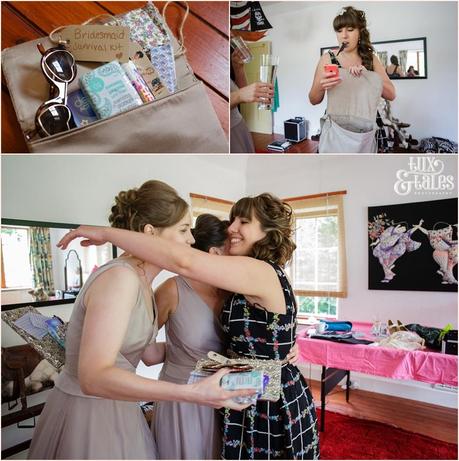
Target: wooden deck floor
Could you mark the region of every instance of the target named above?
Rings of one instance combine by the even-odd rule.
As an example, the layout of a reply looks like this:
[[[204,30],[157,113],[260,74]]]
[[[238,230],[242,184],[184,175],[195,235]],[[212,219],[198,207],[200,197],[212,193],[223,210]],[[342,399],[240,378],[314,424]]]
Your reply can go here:
[[[222,1],[209,2],[189,2],[190,12],[184,27],[185,45],[187,49],[187,58],[197,77],[204,82],[209,96],[221,124],[227,135],[229,131],[228,103],[229,91],[228,75],[229,63],[228,37],[229,31],[229,13],[228,2]],[[144,6],[145,2],[128,1],[124,2],[51,2],[46,1],[18,2],[2,2],[2,49],[47,35],[58,26],[69,24],[80,24],[92,17],[106,13],[115,15]],[[2,76],[2,152],[9,153],[27,152],[26,145],[6,86]],[[166,17],[171,30],[177,36],[178,28],[186,8],[179,2],[173,2],[167,9]],[[161,12],[166,2],[154,2]]]

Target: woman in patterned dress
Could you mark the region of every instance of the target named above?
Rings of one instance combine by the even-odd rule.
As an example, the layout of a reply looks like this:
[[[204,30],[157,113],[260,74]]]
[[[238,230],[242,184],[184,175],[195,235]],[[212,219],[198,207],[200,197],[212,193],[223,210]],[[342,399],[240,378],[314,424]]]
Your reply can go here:
[[[102,244],[108,241],[134,255],[142,255],[143,259],[185,277],[204,282],[235,294],[226,302],[222,319],[229,338],[228,349],[236,354],[261,359],[276,359],[284,361],[290,348],[295,341],[297,308],[292,288],[282,269],[291,258],[295,245],[291,239],[292,229],[292,211],[289,206],[270,194],[265,193],[253,198],[248,197],[238,201],[231,211],[229,231],[231,257],[211,255],[204,252],[165,241],[159,236],[147,236],[119,229],[83,226],[69,232],[59,243],[65,248],[73,238],[83,237],[87,239],[85,244]],[[317,459],[319,455],[319,443],[316,413],[312,397],[305,380],[295,366],[284,363],[282,369],[282,386],[280,399],[276,402],[259,401],[244,411],[225,410],[223,449],[223,459]]]

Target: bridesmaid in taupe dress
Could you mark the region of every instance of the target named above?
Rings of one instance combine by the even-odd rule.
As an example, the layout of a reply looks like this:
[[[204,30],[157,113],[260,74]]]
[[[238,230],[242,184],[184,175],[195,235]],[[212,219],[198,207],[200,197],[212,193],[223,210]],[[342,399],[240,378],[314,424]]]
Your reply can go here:
[[[180,384],[185,384],[199,359],[206,357],[209,351],[222,352],[224,339],[219,317],[225,294],[222,290],[178,276],[167,280],[156,290],[155,295],[159,313],[159,329],[165,323],[167,345],[165,361],[159,377],[160,380]],[[158,459],[219,459],[221,455],[221,423],[215,409],[193,403],[173,402],[157,402],[154,418],[152,422],[152,431],[158,447]],[[192,247],[214,254],[222,254],[225,246],[228,222],[209,214],[203,214],[198,217],[193,232],[195,243]]]
[[[140,359],[149,365],[164,361],[153,343],[157,330],[157,316],[150,285],[160,271],[159,267],[123,253],[121,257],[103,266],[91,275],[76,299],[66,338],[66,364],[50,395],[36,427],[29,452],[30,459],[155,459],[157,455],[153,439],[137,402],[155,400],[174,400],[197,403],[217,408],[230,405],[235,408],[244,408],[230,399],[238,395],[250,395],[248,391],[232,392],[225,391],[218,385],[226,370],[196,384],[188,385],[166,383],[137,376],[134,371]],[[187,204],[170,186],[158,181],[148,181],[139,188],[121,192],[116,198],[109,220],[112,226],[161,237],[165,240],[187,246],[194,242],[190,229],[191,222]]]

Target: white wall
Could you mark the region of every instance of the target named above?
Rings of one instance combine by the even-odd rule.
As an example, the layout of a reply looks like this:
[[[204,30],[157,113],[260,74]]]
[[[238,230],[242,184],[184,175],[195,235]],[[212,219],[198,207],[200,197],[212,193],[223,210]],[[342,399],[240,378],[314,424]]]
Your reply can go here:
[[[326,108],[326,102],[314,107],[309,103],[308,95],[322,47],[336,45],[336,38],[331,22],[342,7],[352,5],[365,11],[372,41],[380,41],[423,37],[427,37],[427,56],[428,78],[420,80],[393,80],[398,97],[392,104],[392,112],[395,117],[411,125],[407,132],[419,139],[435,135],[457,141],[457,96],[457,57],[458,51],[457,2],[425,1],[409,2],[271,2],[263,2],[263,8],[273,27],[265,37],[273,43],[273,53],[280,56],[278,75],[280,107],[275,114],[274,132],[283,133],[283,121],[294,116],[303,116],[310,121],[310,134],[316,134],[319,128],[319,120]]]
[[[190,192],[214,195],[231,200],[239,198],[246,191],[246,179],[244,173],[247,160],[246,156],[140,155],[122,155],[123,156],[90,155],[74,156],[74,155],[2,156],[2,217],[9,218],[100,225],[106,225],[114,197],[119,191],[140,186],[145,180],[156,179],[161,180],[174,186],[186,201]]]
[[[394,192],[395,174],[398,169],[408,169],[408,156],[401,155],[383,156],[352,156],[328,155],[305,159],[298,156],[266,157],[263,162],[263,174],[255,174],[259,167],[258,159],[250,158],[248,174],[250,179],[248,193],[253,194],[270,191],[282,197],[288,197],[342,190],[348,190],[344,200],[348,282],[348,297],[339,301],[339,318],[354,321],[372,321],[377,314],[381,320],[398,319],[405,323],[419,323],[433,326],[444,327],[449,321],[457,327],[457,293],[400,291],[377,291],[368,289],[367,207],[457,197],[457,158],[452,156],[440,156],[445,165],[445,173],[456,176],[455,190],[449,195],[437,195],[433,194],[419,195],[412,194],[402,197]]]

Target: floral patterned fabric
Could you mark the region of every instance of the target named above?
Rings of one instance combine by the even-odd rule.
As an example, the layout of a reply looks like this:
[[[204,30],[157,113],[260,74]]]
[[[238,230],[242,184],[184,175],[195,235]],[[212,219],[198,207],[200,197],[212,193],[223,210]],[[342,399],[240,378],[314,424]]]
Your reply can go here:
[[[153,46],[162,45],[170,41],[163,19],[159,12],[152,2],[148,2],[146,6],[142,8],[130,11],[121,15],[115,16],[116,20],[108,21],[108,24],[119,25],[130,28],[130,39],[140,44],[140,45],[146,52]]]
[[[50,232],[48,228],[34,227],[30,227],[30,259],[33,275],[34,287],[37,288],[41,286],[47,292],[54,292],[54,283],[52,265],[52,260],[50,238]]]
[[[259,401],[242,412],[224,409],[222,459],[319,459],[318,428],[314,402],[307,384],[296,366],[284,364],[282,368],[282,386],[281,397],[277,402]],[[234,353],[252,358],[284,360],[288,352],[295,342],[297,309],[294,294],[289,282],[282,269],[277,265],[270,263],[278,275],[284,294],[287,309],[285,315],[269,312],[262,308],[251,305],[243,295],[235,294],[226,302],[222,314],[223,328],[229,338],[229,350]]]

